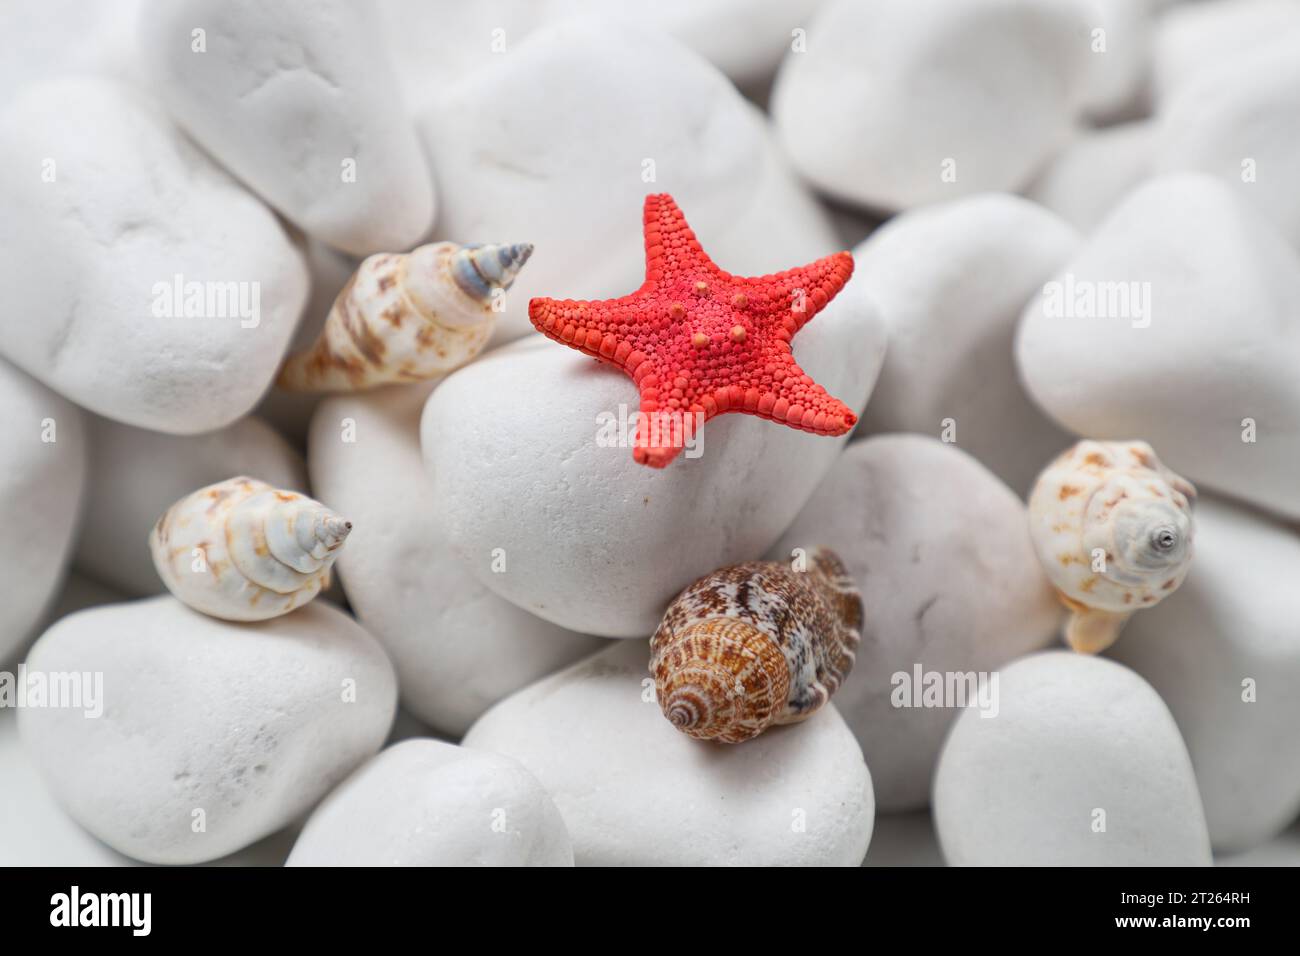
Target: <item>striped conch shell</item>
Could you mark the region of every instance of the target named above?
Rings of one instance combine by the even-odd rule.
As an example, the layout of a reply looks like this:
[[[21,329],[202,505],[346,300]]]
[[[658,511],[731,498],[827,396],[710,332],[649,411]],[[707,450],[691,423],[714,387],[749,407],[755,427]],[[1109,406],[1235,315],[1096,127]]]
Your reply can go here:
[[[358,391],[386,384],[418,382],[450,372],[477,356],[490,337],[502,292],[509,287],[533,250],[530,244],[462,246],[445,241],[422,246],[407,254],[375,254],[364,261],[335,300],[320,336],[311,348],[287,359],[276,383],[291,391]]]
[[[836,554],[820,548],[812,554],[807,571],[795,571],[780,562],[749,562],[714,571],[689,586],[672,602],[652,640],[650,670],[655,680],[658,703],[667,719],[682,732],[696,738],[736,743],[751,739],[773,725],[799,722],[824,705],[852,668],[863,617],[861,597]]]
[[[236,621],[263,620],[283,615],[309,602],[329,583],[330,569],[353,525],[311,498],[247,477],[236,477],[198,490],[173,504],[157,522],[148,540],[156,569],[169,591],[190,607],[214,617]]]
[[[1186,576],[1192,559],[1194,528],[1192,508],[1196,493],[1192,485],[1163,465],[1147,443],[1139,441],[1106,442],[1081,441],[1054,461],[1040,476],[1029,497],[1028,510],[1034,547],[1046,573],[1072,615],[1066,629],[1066,642],[1079,653],[1098,653],[1112,644],[1132,612],[1152,606],[1175,591]]]

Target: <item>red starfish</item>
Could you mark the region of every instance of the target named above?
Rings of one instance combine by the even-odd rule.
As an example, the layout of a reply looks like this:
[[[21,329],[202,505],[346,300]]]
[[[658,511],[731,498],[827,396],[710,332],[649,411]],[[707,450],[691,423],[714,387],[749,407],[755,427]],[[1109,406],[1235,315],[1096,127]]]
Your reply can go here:
[[[654,467],[664,467],[680,452],[702,422],[728,412],[745,412],[820,435],[842,435],[856,423],[856,415],[798,367],[791,352],[791,337],[837,294],[853,272],[851,254],[842,251],[800,268],[762,277],[736,277],[722,270],[708,258],[670,195],[647,195],[644,210],[647,279],[635,293],[611,300],[582,301],[535,298],[529,302],[530,321],[546,336],[624,370],[639,387],[641,403],[633,460]]]

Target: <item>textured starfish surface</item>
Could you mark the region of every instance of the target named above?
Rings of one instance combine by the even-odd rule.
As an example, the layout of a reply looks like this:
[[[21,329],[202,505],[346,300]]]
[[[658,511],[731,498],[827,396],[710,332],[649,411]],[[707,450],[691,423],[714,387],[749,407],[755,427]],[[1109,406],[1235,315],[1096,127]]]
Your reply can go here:
[[[823,436],[847,433],[857,420],[853,411],[825,391],[794,362],[791,338],[837,294],[851,276],[854,260],[844,251],[801,267],[762,277],[737,277],[722,270],[707,257],[672,197],[663,194],[647,196],[644,208],[646,280],[636,292],[620,298],[592,302],[534,297],[528,305],[532,325],[550,338],[623,369],[639,387],[640,405],[633,455],[636,462],[664,468],[686,446],[701,423],[726,412],[745,412]]]

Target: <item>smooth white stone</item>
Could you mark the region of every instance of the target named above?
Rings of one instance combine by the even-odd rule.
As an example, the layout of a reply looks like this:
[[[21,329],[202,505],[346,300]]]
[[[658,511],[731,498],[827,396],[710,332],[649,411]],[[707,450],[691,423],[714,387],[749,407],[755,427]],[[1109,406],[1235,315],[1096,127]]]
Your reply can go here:
[[[429,496],[446,539],[481,583],[526,610],[575,631],[612,637],[649,637],[670,600],[691,581],[721,566],[761,555],[785,529],[841,451],[845,439],[816,436],[751,415],[727,414],[705,424],[695,459],[682,454],[662,470],[634,463],[632,447],[602,444],[602,414],[617,422],[622,404],[633,422],[639,405],[635,386],[622,371],[596,362],[558,343],[538,335],[487,354],[445,380],[430,397],[421,424],[423,455],[432,481]],[[884,334],[879,314],[856,277],[794,338],[794,354],[802,369],[855,411],[863,408],[884,357]],[[491,570],[499,556],[507,562],[506,574]]]
[[[677,731],[660,713],[648,673],[648,649],[642,641],[621,643],[511,696],[484,715],[467,734],[464,745],[513,756],[537,777],[552,796],[569,831],[578,865],[750,865],[858,865],[870,842],[874,812],[871,778],[853,736],[831,703],[800,724],[775,728],[741,745],[696,741]]]
[[[1084,5],[1056,0],[908,0],[836,0],[823,6],[809,27],[806,53],[789,52],[777,77],[771,107],[781,141],[800,172],[821,190],[847,201],[890,211],[984,191],[1012,191],[1020,187],[1063,141],[1080,107],[1092,67]]]
[[[742,87],[761,83],[774,73],[783,57],[798,39],[794,31],[807,32],[812,18],[825,0],[657,0],[650,4],[627,4],[618,9],[618,15],[668,32],[702,56]],[[579,15],[611,11],[611,5],[604,0],[580,0],[574,7]]]
[[[1023,658],[1000,670],[998,716],[986,720],[976,708],[967,708],[955,723],[940,755],[934,786],[934,816],[944,856],[951,866],[1197,866],[1212,862],[1205,819],[1187,751],[1167,707],[1149,684],[1129,669],[1105,659],[1056,650]]]
[[[878,305],[889,329],[889,343],[880,377],[856,433],[913,432],[941,436],[951,419],[956,443],[1020,494],[1026,494],[1042,467],[1070,443],[1069,437],[1045,416],[1026,395],[1016,376],[1013,343],[1022,308],[1079,247],[1080,235],[1066,223],[1035,204],[1008,194],[984,194],[909,211],[891,220],[855,251],[856,268],[867,293]]]
[[[810,18],[824,0],[658,0],[650,4],[612,4],[605,0],[476,0],[472,4],[453,0],[379,0],[385,43],[408,103],[419,108],[440,86],[452,84],[476,71],[494,68],[535,30],[571,17],[614,17],[639,27],[668,33],[706,59],[742,87],[759,84],[769,77],[794,41],[793,30],[807,28]]]
[[[97,74],[131,81],[138,77],[136,38],[136,23],[141,0],[10,0],[0,5],[0,36],[10,39],[0,60],[0,102],[6,101],[20,89],[66,74]]]
[[[1156,171],[1194,170],[1216,175],[1244,202],[1276,225],[1296,249],[1300,251],[1300,191],[1295,188],[1295,170],[1300,167],[1300,29],[1297,29],[1187,84],[1171,97],[1162,114],[1153,160]]]
[[[16,710],[0,707],[0,766],[4,767],[4,783],[0,791],[0,867],[83,867],[138,866],[139,862],[117,852],[80,827],[59,805],[42,778],[36,765],[23,748],[17,728]],[[293,845],[292,828],[267,837],[243,849],[209,863],[218,866],[281,866]]]
[[[451,551],[435,522],[436,502],[421,459],[419,436],[420,411],[432,386],[404,386],[327,398],[319,407],[311,428],[309,461],[314,493],[352,520],[354,528],[335,565],[357,619],[382,642],[396,664],[404,706],[439,732],[458,737],[492,704],[516,690],[600,648],[601,641],[565,630],[522,610],[488,590]],[[490,492],[493,479],[487,478],[481,491]]]
[[[24,707],[17,719],[24,746],[58,801],[77,822],[119,852],[149,863],[191,863],[212,860],[251,844],[293,822],[382,744],[394,714],[397,682],[380,646],[347,615],[319,601],[259,625],[237,625],[193,612],[168,595],[85,611],[61,620],[45,633],[27,657],[27,672],[102,674],[102,715],[88,717],[85,697],[80,708]]]
[[[456,241],[529,241],[537,248],[512,288],[493,340],[501,343],[530,331],[526,307],[530,297],[605,298],[632,293],[644,281],[643,202],[648,193],[671,192],[713,261],[734,274],[756,275],[779,271],[836,251],[838,244],[823,212],[794,178],[770,138],[764,118],[715,68],[669,37],[655,31],[593,18],[561,22],[532,34],[492,69],[471,73],[459,82],[439,89],[417,118],[440,183],[457,185],[442,190],[436,236]]]
[[[1026,196],[1056,213],[1084,234],[1090,233],[1109,213],[1124,196],[1152,173],[1152,154],[1156,146],[1158,127],[1154,121],[1144,120],[1097,129],[1080,129],[1075,136],[1040,173],[1026,192]]]
[[[1059,283],[1026,306],[1015,351],[1022,381],[1039,406],[1071,430],[1094,439],[1142,439],[1150,442],[1166,465],[1191,480],[1293,517],[1300,516],[1300,484],[1294,478],[1300,456],[1300,288],[1300,259],[1268,222],[1261,219],[1217,179],[1200,174],[1177,174],[1152,179],[1130,194],[1097,229],[1052,283]],[[1257,442],[1242,441],[1250,422],[1255,422]],[[1089,310],[1084,293],[1095,300]]]
[[[0,620],[0,665],[7,661],[34,636],[33,630],[59,588],[75,535],[86,485],[86,432],[80,410],[0,358]]]
[[[1110,654],[1148,679],[1171,709],[1190,751],[1215,848],[1221,851],[1239,851],[1261,844],[1281,831],[1300,813],[1300,700],[1294,691],[1300,682],[1300,540],[1298,533],[1248,509],[1202,496],[1195,505],[1196,555],[1189,575],[1174,595],[1132,617]]]
[[[130,866],[134,862],[114,851],[78,826],[60,808],[42,780],[38,771],[21,746],[17,728],[17,710],[8,707],[0,708],[0,764],[5,767],[0,796],[0,866]]]
[[[796,550],[828,546],[840,556],[862,593],[866,614],[855,666],[833,700],[857,737],[872,771],[879,808],[889,813],[927,806],[934,766],[944,737],[965,700],[939,707],[899,706],[903,703],[921,704],[925,673],[989,673],[1017,656],[1045,647],[1058,631],[1062,611],[1032,549],[1024,505],[1010,489],[961,449],[921,435],[888,435],[850,444],[769,556],[788,561]],[[918,665],[923,675],[921,687],[915,680]]]
[[[74,557],[75,566],[130,597],[157,594],[166,590],[155,568],[148,543],[149,533],[168,507],[199,488],[243,474],[278,487],[308,493],[305,465],[300,455],[268,425],[250,416],[222,429],[196,436],[176,436],[135,428],[100,418],[90,419],[90,481],[87,486],[85,514]]]
[[[135,93],[104,81],[77,77],[30,88],[0,110],[0,285],[11,295],[0,319],[0,353],[84,408],[125,423],[170,433],[191,434],[225,426],[253,408],[273,377],[306,297],[306,272],[301,259],[272,212],[245,191]],[[191,302],[202,315],[185,310],[191,282],[204,300]],[[173,301],[177,275],[181,277],[182,301]]]
[[[1212,74],[1225,65],[1248,59],[1260,48],[1288,34],[1300,34],[1300,5],[1293,0],[1214,0],[1210,2],[1186,3],[1173,7],[1158,20],[1152,46],[1152,89],[1157,108],[1162,109],[1169,99],[1188,84]]]
[[[163,5],[149,5],[140,18],[140,48],[147,74],[175,119],[221,163],[306,233],[354,255],[405,251],[429,231],[434,217],[434,194],[429,168],[388,64],[373,4],[360,0],[314,0],[310,3],[267,3],[256,0],[173,0]]]
[[[309,818],[287,862],[292,866],[573,866],[573,848],[558,809],[536,778],[513,759],[427,739],[411,739],[388,748],[360,767],[322,801]]]

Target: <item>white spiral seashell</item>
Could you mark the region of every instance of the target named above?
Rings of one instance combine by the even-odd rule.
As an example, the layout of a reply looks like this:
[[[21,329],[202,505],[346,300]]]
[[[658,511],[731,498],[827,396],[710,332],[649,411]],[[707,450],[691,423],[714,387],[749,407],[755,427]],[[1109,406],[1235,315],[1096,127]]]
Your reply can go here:
[[[237,477],[200,489],[173,504],[158,520],[148,539],[154,564],[167,588],[185,604],[211,616],[234,621],[256,621],[283,615],[307,603],[329,584],[330,569],[352,526],[310,497],[246,477]]]
[[[1077,651],[1095,653],[1112,644],[1129,615],[1164,599],[1178,588],[1188,571],[1193,555],[1195,488],[1163,465],[1146,442],[1114,442],[1081,441],[1053,462],[1039,477],[1028,501],[1031,535],[1039,560],[1072,615],[1066,631],[1067,642]]]
[[[500,295],[508,289],[533,250],[530,244],[461,246],[447,241],[421,246],[408,254],[376,254],[366,259],[336,298],[319,339],[306,351],[288,358],[276,384],[292,391],[357,391],[385,384],[421,381],[450,372],[469,361],[483,349],[493,329]]]

